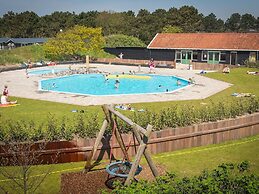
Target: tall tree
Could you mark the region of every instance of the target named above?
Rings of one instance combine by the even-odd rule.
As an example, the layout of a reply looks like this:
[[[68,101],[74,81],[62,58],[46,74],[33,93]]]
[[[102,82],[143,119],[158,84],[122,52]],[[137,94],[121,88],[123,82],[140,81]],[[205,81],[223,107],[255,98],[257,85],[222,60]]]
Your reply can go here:
[[[17,37],[17,29],[16,31],[17,26],[21,25],[22,24],[18,23],[17,18],[17,14],[11,11],[9,11],[9,12],[3,15],[3,21],[2,25],[4,26],[3,31],[5,37]]]
[[[153,22],[152,22],[153,24],[151,26],[151,31],[155,33],[160,32],[161,32],[164,26],[167,25],[167,11],[163,9],[159,9],[155,10],[152,14],[153,18],[152,17]]]
[[[103,33],[105,36],[108,35],[114,34],[118,34],[122,33],[123,29],[123,25],[124,21],[123,15],[121,13],[113,12],[108,12],[104,11],[104,12],[99,13],[96,20],[97,26],[97,27],[101,27],[103,29]]]
[[[37,37],[37,28],[39,20],[39,16],[36,13],[27,11],[21,13],[16,16],[19,19],[17,19],[21,25],[18,25],[17,28],[18,33],[17,36],[20,37],[28,37],[26,38],[33,37]]]
[[[121,31],[121,33],[126,35],[131,36],[137,37],[137,30],[134,24],[135,24],[136,20],[135,15],[133,11],[126,11],[128,12],[123,12],[121,13],[123,18],[123,23]]]
[[[208,16],[204,17],[203,22],[204,31],[209,32],[222,32],[224,29],[224,21],[220,19],[217,19],[216,15],[213,13],[209,14]]]
[[[140,9],[136,17],[136,20],[135,25],[134,25],[137,30],[138,38],[145,42],[147,45],[152,39],[152,38],[155,34],[155,33],[151,31],[151,25],[153,25],[153,20],[152,16],[149,11],[145,9]]]
[[[4,25],[3,20],[0,16],[0,37],[3,37],[4,35]]]
[[[191,6],[182,6],[178,11],[180,18],[179,17],[180,23],[180,27],[186,32],[194,32],[201,31],[202,29],[202,18],[203,18],[202,14],[199,14],[197,9],[195,7]]]
[[[230,16],[231,17],[227,19],[225,23],[225,27],[227,31],[237,32],[240,31],[241,15],[238,13],[234,13]]]
[[[95,27],[97,26],[96,22],[97,22],[96,20],[98,16],[99,12],[95,11],[91,11],[87,12],[82,12],[77,16],[76,17],[76,23],[77,25],[81,25],[89,27]]]
[[[256,29],[256,24],[257,20],[256,19],[253,15],[249,14],[245,14],[241,16],[240,25],[240,29],[242,32],[255,31]]]
[[[167,13],[167,24],[173,26],[180,26],[181,22],[180,19],[181,17],[179,13],[178,9],[173,7],[174,8],[170,8]]]
[[[46,15],[42,17],[41,18],[38,25],[38,34],[43,37],[53,37],[61,30],[65,30],[74,26],[75,24],[75,15],[74,13],[64,12],[55,12],[50,15]]]

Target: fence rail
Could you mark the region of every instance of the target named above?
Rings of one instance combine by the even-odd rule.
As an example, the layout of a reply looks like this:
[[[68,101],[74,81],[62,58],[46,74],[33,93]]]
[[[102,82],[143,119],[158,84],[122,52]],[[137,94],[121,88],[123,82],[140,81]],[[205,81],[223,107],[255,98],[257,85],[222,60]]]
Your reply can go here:
[[[253,113],[255,114],[248,115],[233,119],[229,119],[215,122],[203,123],[185,127],[177,128],[170,128],[159,131],[152,132],[148,144],[147,149],[153,154],[178,150],[187,148],[219,143],[230,140],[234,140],[259,134],[259,113]],[[57,162],[59,163],[83,161],[86,160],[91,151],[95,141],[95,137],[91,139],[78,139],[71,141],[63,141],[49,142],[44,150],[40,150],[45,163],[52,161],[52,158],[58,154]],[[111,136],[105,136],[107,137],[102,139],[102,145],[98,147],[95,160],[108,159],[111,148],[109,141],[111,140]],[[123,134],[122,136],[124,143],[129,147],[128,152],[129,156],[135,155],[135,146],[139,145],[134,145],[133,136],[130,134]],[[118,144],[114,144],[112,149],[116,159],[124,156]],[[7,155],[3,150],[2,144],[0,147],[0,157],[6,157]]]

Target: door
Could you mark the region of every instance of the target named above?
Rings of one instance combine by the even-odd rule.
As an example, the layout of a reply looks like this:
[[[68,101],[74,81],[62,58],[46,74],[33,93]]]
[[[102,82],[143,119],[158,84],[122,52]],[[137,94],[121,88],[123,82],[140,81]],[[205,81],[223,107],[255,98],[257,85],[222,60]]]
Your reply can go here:
[[[209,51],[208,54],[208,64],[219,64],[220,56],[220,52],[216,51]]]
[[[231,52],[230,57],[230,64],[232,65],[236,65],[237,63],[237,53],[235,52]]]
[[[176,51],[175,55],[175,59],[176,63],[181,63],[181,51]]]
[[[192,51],[182,51],[182,56],[181,63],[184,64],[190,64],[190,62],[192,59]]]

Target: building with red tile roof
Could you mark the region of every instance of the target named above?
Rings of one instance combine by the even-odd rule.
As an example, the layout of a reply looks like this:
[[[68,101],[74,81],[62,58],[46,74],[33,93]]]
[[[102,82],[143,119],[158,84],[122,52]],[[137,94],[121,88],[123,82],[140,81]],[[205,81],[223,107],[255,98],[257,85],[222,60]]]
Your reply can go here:
[[[254,62],[259,59],[259,33],[158,33],[153,39],[150,43],[147,48],[154,52],[158,50],[171,50],[171,54],[176,62],[184,64],[188,64],[192,61],[197,62],[202,62],[212,64],[217,64],[219,63],[236,65],[234,64],[243,64],[247,60]]]

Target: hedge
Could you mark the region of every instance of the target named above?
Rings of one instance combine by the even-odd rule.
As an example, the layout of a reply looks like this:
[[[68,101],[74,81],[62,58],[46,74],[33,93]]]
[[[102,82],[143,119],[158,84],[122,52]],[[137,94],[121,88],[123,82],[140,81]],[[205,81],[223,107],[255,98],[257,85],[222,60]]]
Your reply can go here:
[[[144,112],[135,112],[129,116],[134,122],[145,128],[149,124],[151,124],[155,130],[161,130],[169,127],[173,128],[178,127],[182,127],[198,123],[207,122],[211,122],[224,119],[233,118],[239,116],[256,112],[259,110],[259,99],[254,97],[249,97],[245,98],[237,98],[231,101],[213,103],[213,102],[198,107],[189,105],[177,106],[170,107],[159,112],[158,113],[147,110]],[[68,118],[64,117],[61,121],[56,120],[55,115],[49,115],[46,123],[41,124],[36,126],[35,121],[19,121],[15,122],[11,121],[0,124],[0,141],[23,141],[32,140],[37,141],[47,139],[51,141],[56,140],[71,140],[76,137],[85,138],[90,138],[95,137],[100,128],[102,119],[98,114],[87,115],[79,113],[77,117],[73,122],[69,122]],[[119,120],[119,125],[123,132],[127,133],[130,129],[130,126]]]

